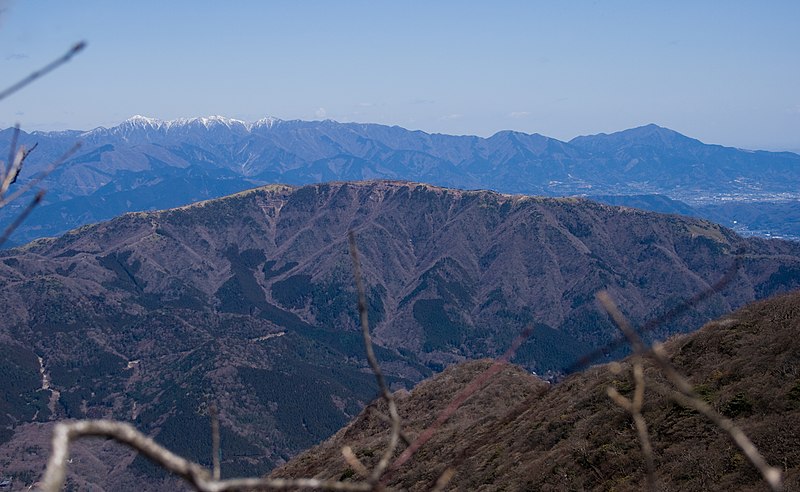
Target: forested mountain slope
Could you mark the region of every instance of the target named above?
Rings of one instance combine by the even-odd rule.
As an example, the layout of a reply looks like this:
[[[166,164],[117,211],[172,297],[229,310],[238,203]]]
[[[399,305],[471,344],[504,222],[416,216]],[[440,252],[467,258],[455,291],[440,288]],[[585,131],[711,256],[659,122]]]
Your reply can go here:
[[[352,229],[360,246],[378,355],[394,388],[409,387],[453,362],[498,355],[526,326],[536,328],[514,361],[542,375],[558,373],[586,352],[609,343],[617,331],[593,301],[596,291],[608,288],[636,324],[660,315],[725,278],[731,279],[719,291],[649,334],[656,336],[692,329],[747,302],[800,286],[800,244],[744,238],[706,221],[619,208],[579,199],[554,199],[452,190],[415,183],[378,181],[305,186],[271,186],[179,209],[131,214],[0,254],[0,346],[8,388],[0,423],[1,441],[27,439],[51,419],[67,417],[111,417],[128,420],[176,450],[198,460],[208,460],[208,442],[193,437],[206,435],[208,404],[217,402],[222,420],[225,469],[230,474],[265,471],[336,431],[375,396],[374,382],[367,370],[356,320],[353,275],[345,236]],[[152,472],[140,458],[118,473]]]

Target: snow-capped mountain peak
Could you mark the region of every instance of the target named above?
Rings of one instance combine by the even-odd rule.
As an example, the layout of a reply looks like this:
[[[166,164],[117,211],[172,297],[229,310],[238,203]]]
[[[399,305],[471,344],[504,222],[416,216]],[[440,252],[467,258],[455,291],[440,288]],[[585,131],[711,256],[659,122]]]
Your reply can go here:
[[[153,131],[165,134],[190,128],[211,130],[213,128],[225,127],[230,130],[236,130],[250,132],[254,128],[271,128],[282,120],[272,117],[266,117],[253,122],[247,122],[242,120],[216,115],[187,118],[180,118],[169,120],[162,120],[137,114],[125,120],[117,126],[108,128],[102,126],[86,132],[81,136],[88,137],[104,134],[113,134],[123,136],[139,131]]]

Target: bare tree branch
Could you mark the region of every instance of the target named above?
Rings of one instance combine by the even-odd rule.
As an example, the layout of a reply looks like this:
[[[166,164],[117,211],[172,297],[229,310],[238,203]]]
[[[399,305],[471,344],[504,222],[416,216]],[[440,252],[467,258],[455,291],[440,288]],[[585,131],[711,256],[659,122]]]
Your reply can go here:
[[[72,422],[63,422],[56,424],[53,437],[52,450],[40,489],[45,492],[59,492],[64,484],[66,476],[66,466],[69,456],[69,446],[71,442],[83,437],[92,436],[109,437],[136,450],[169,472],[182,478],[189,483],[197,490],[203,492],[215,492],[249,490],[282,490],[302,488],[310,488],[320,490],[351,491],[373,491],[373,486],[367,483],[350,483],[311,479],[263,479],[253,478],[222,480],[214,480],[206,468],[173,453],[126,423],[107,420],[83,420]]]
[[[7,171],[3,177],[2,182],[0,185],[0,198],[5,194],[9,187],[16,179],[21,169],[24,158],[26,154],[23,148],[19,148],[17,152],[12,160],[7,167]]]
[[[12,137],[9,148],[9,155],[3,177],[2,179],[5,180],[5,176],[10,173],[11,166],[16,154],[17,148],[18,139],[20,132],[20,125],[17,123],[14,127],[14,131]]]
[[[688,310],[714,294],[718,293],[734,280],[742,264],[744,254],[744,250],[741,248],[734,252],[734,260],[732,265],[719,280],[708,288],[703,290],[664,313],[648,321],[638,331],[643,334],[651,331],[669,321],[675,319]],[[588,365],[599,358],[619,348],[625,344],[625,337],[611,341],[607,344],[584,355],[564,370],[567,373],[572,373]]]
[[[345,446],[340,450],[346,463],[357,473],[363,478],[368,479],[370,475],[369,471],[358,458],[350,446]]]
[[[439,476],[434,486],[431,490],[431,492],[439,492],[443,491],[450,482],[454,476],[456,472],[455,468],[449,467]]]
[[[220,452],[220,431],[218,413],[216,405],[212,403],[209,408],[209,413],[211,420],[212,448],[212,473],[214,480],[219,480],[221,477]]]
[[[770,466],[744,432],[729,419],[719,414],[701,399],[687,395],[659,384],[651,383],[651,387],[662,395],[672,399],[684,407],[691,408],[703,415],[728,434],[752,464],[756,467],[773,491],[779,491],[783,490],[782,474],[779,468]]]
[[[634,422],[636,428],[646,467],[647,477],[647,487],[650,492],[657,490],[657,485],[653,455],[652,445],[648,433],[646,422],[641,412],[643,404],[645,386],[644,373],[641,361],[638,357],[633,369],[635,384],[634,396],[632,400],[627,399],[617,392],[614,387],[609,387],[607,391],[609,397],[618,405],[630,413]]]
[[[0,178],[0,199],[4,196],[10,185],[15,183],[25,160],[32,151],[38,146],[38,142],[33,145],[29,150],[22,147],[17,148],[20,131],[20,124],[16,124],[14,129],[9,147],[9,156]]]
[[[392,464],[391,469],[396,470],[408,461],[416,452],[423,445],[430,439],[444,422],[470,397],[488,383],[490,379],[502,369],[514,355],[518,349],[530,336],[533,332],[533,328],[526,328],[512,343],[508,350],[488,368],[474,379],[464,388],[460,391],[429,427],[422,431],[416,439]]]
[[[54,430],[51,455],[49,459],[41,488],[47,492],[56,492],[60,490],[64,483],[66,472],[66,464],[69,457],[69,446],[71,442],[81,437],[90,436],[102,436],[111,437],[117,441],[132,447],[170,472],[183,478],[192,484],[205,483],[211,478],[206,469],[181,457],[162,447],[127,423],[102,420],[83,420],[69,423],[58,423]]]
[[[391,422],[391,431],[389,443],[381,458],[369,477],[369,483],[377,484],[387,467],[398,445],[401,428],[401,424],[395,401],[390,391],[386,385],[385,380],[375,355],[369,330],[368,314],[366,298],[362,277],[358,251],[355,241],[354,234],[351,230],[348,234],[349,248],[353,266],[358,297],[358,308],[364,344],[368,361],[375,376],[382,395],[388,405]]]
[[[57,59],[40,69],[28,75],[28,76],[2,91],[0,91],[0,101],[14,93],[67,62],[75,55],[81,51],[86,47],[86,42],[82,41],[73,46],[69,51]]]
[[[657,365],[665,376],[679,391],[670,390],[659,385],[652,385],[660,393],[673,399],[682,405],[696,410],[710,420],[718,427],[727,433],[758,471],[773,491],[783,491],[782,473],[779,469],[771,466],[767,463],[763,456],[742,430],[730,420],[719,414],[696,395],[689,381],[674,368],[668,358],[666,353],[660,344],[654,345],[651,350],[647,350],[644,343],[619,310],[607,292],[599,292],[597,298],[612,317],[620,329],[628,338],[631,344],[638,354],[649,356]]]
[[[381,412],[373,406],[369,406],[368,408],[370,412],[378,418],[386,423],[391,425],[392,421],[390,417]],[[401,429],[399,436],[401,440],[407,446],[411,445],[412,439]]]
[[[16,199],[36,186],[56,169],[60,165],[74,154],[81,146],[80,142],[75,144],[66,152],[53,162],[45,169],[32,179],[26,183],[8,197],[3,197],[0,201],[0,208],[4,207]]]
[[[12,234],[17,229],[33,210],[41,201],[46,192],[44,190],[40,190],[35,196],[34,198],[28,205],[14,220],[5,230],[0,238],[0,246],[5,243]]]

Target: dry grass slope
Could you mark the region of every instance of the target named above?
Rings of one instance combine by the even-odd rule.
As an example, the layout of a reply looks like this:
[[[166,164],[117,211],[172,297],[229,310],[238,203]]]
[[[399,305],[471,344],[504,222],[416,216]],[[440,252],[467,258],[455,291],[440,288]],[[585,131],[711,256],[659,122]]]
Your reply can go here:
[[[610,370],[610,365],[595,366],[550,388],[544,383],[510,365],[487,387],[472,397],[406,466],[390,475],[389,486],[425,491],[448,466],[457,468],[450,488],[454,490],[642,490],[645,486],[644,463],[630,415],[611,401],[605,392],[610,385],[627,397],[633,393],[632,360],[628,358]],[[696,392],[712,407],[741,426],[771,464],[783,470],[786,490],[800,490],[800,333],[800,292],[751,305],[707,325],[695,334],[677,337],[665,345],[674,365],[688,377]],[[699,415],[649,390],[642,411],[650,429],[659,490],[769,490],[759,475],[725,433]],[[340,447],[348,444],[367,464],[386,437],[386,425],[369,408],[351,424],[323,444],[300,455],[273,473],[274,477],[311,476],[346,480],[354,474],[340,456]],[[465,384],[489,364],[483,361],[458,365],[420,385],[398,402],[406,433],[412,440]],[[667,384],[659,372],[646,360],[645,373],[649,382]]]

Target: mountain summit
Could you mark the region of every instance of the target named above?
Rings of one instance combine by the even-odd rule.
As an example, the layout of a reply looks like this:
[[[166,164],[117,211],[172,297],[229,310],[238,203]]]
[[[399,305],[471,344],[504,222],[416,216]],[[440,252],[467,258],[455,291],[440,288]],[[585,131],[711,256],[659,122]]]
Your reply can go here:
[[[601,133],[596,135],[576,137],[568,142],[573,145],[593,151],[606,152],[613,151],[632,146],[648,147],[662,150],[667,149],[673,149],[677,147],[701,147],[705,145],[700,141],[686,136],[676,131],[653,124],[643,126],[608,134]]]
[[[251,123],[219,116],[164,121],[136,116],[113,128],[100,128],[87,132],[21,133],[21,145],[40,144],[30,157],[19,183],[27,181],[80,140],[83,144],[79,153],[66,161],[43,183],[51,192],[18,232],[17,242],[64,232],[72,227],[113,217],[125,212],[167,208],[224,195],[269,183],[306,184],[330,181],[377,179],[408,180],[464,189],[492,189],[508,193],[550,195],[605,195],[662,193],[676,199],[698,200],[719,195],[748,200],[795,197],[800,186],[800,155],[788,153],[754,152],[705,144],[654,124],[613,134],[579,137],[567,143],[537,134],[504,131],[487,138],[433,134],[382,125],[317,121],[283,121],[268,117]],[[17,211],[8,207],[0,213],[0,225],[13,220]],[[9,145],[13,132],[0,131],[0,148]]]

